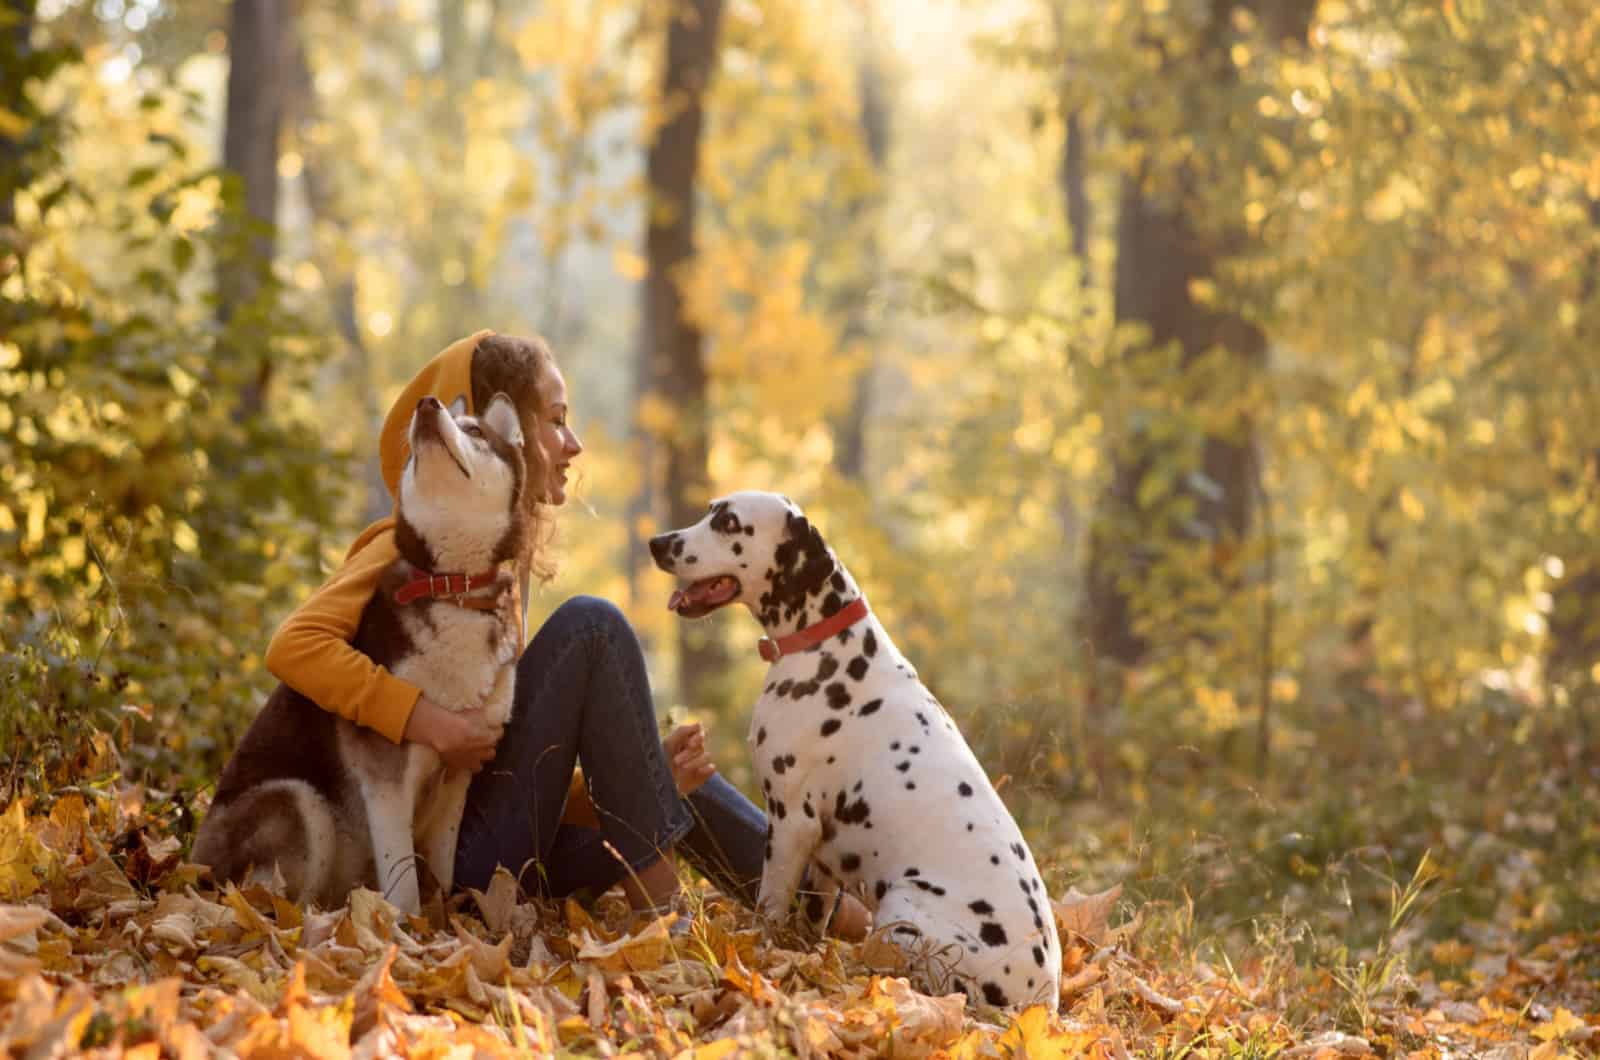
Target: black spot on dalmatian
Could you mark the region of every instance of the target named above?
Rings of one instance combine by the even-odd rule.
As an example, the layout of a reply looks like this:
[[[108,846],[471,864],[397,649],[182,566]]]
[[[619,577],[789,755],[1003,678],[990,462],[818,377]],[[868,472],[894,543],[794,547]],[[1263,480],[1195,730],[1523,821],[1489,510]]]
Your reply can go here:
[[[859,798],[853,802],[847,802],[845,792],[840,792],[837,796],[834,809],[834,817],[842,824],[867,824],[870,828],[870,805],[863,799]]]
[[[769,694],[773,692],[776,686],[775,684],[768,684],[763,691],[764,694]]]
[[[814,695],[818,691],[819,683],[814,680],[794,684],[790,697],[798,701]]]
[[[818,859],[815,863],[824,875],[830,878],[834,878],[835,874],[828,864]]]
[[[765,728],[761,726],[758,730],[756,743],[758,747],[763,744],[767,736],[767,732]]]
[[[772,768],[775,773],[781,775],[790,767],[796,764],[797,758],[792,754],[776,756],[772,761]]]
[[[914,878],[920,875],[920,869],[916,867],[909,867],[904,871],[903,875],[908,878]]]
[[[742,544],[738,542],[734,542],[732,546],[732,550],[735,555],[742,555]]]
[[[906,772],[909,770],[911,764],[909,760],[899,763],[896,767],[897,771]]]
[[[963,797],[970,797],[974,794],[974,790],[971,785],[963,781],[958,786],[958,793]]]
[[[840,730],[842,723],[838,718],[830,718],[823,722],[820,728],[820,735],[825,738]]]
[[[839,665],[836,659],[832,654],[823,652],[814,680],[820,683],[829,679],[837,672]]]
[[[947,893],[944,888],[919,878],[912,881],[913,885],[926,892],[932,893],[936,896],[943,896]]]
[[[832,616],[842,609],[843,605],[841,597],[836,593],[829,593],[823,602],[821,608],[823,617],[826,618]]]
[[[833,710],[841,710],[849,706],[852,700],[846,686],[840,682],[835,682],[828,685],[826,690],[829,708]]]
[[[887,882],[883,880],[878,880],[874,888],[875,899],[881,902],[887,892],[888,888]]]
[[[1015,856],[1020,860],[1025,860],[1026,856],[1026,849],[1019,843],[1014,843],[1010,845],[1010,849]],[[1024,889],[1026,892],[1029,888],[1024,881]]]
[[[915,790],[916,786],[914,782],[908,781],[905,785],[905,790]]]
[[[908,749],[911,754],[916,754],[920,753],[920,747],[916,745],[913,745]]]
[[[803,802],[802,809],[806,817],[811,818],[815,818],[815,812],[808,798]]]
[[[859,869],[861,861],[859,855],[852,853],[847,853],[842,856],[840,860],[840,865],[841,869],[847,872],[852,872]]]
[[[968,822],[966,826],[966,830],[970,832],[974,830],[974,823]]]
[[[982,924],[979,934],[984,943],[992,947],[1005,945],[1008,941],[1006,933],[1000,923],[993,921],[989,921]]]
[[[824,911],[821,895],[812,892],[807,898],[805,906],[805,916],[813,923],[818,923],[822,920]]]
[[[862,780],[858,780],[853,787],[851,791],[858,793],[862,790],[864,783]]]
[[[680,537],[675,539],[672,548],[672,554],[675,558],[682,555],[685,545],[684,539]]]
[[[864,656],[857,656],[848,664],[847,671],[852,679],[859,681],[865,676],[869,669],[870,665]]]
[[[876,654],[877,646],[877,642],[874,633],[869,629],[866,633],[863,642],[863,651],[867,657],[871,657]]]
[[[858,716],[867,716],[877,712],[882,706],[882,698],[870,701],[859,708],[857,712]]]
[[[831,755],[827,759],[827,764],[831,765],[835,763],[835,757]]]
[[[1041,967],[1045,966],[1045,955],[1043,950],[1040,946],[1036,945],[1032,947],[1032,953],[1037,965]]]
[[[900,742],[896,740],[891,742],[890,749],[897,752],[900,748]]]
[[[780,800],[772,800],[772,810],[775,816],[780,820],[786,818],[786,805]]]
[[[744,533],[748,536],[754,536],[755,532],[755,528],[752,526],[748,526],[744,528]]]
[[[831,588],[837,592],[844,592],[846,589],[846,583],[842,574],[836,571],[829,581]]]
[[[822,838],[825,843],[832,842],[837,835],[837,828],[834,821],[825,815],[821,818],[821,832]]]
[[[991,981],[987,981],[982,984],[982,990],[985,1001],[994,1006],[1001,1007],[1007,1006],[1009,1002],[1003,988],[998,984]]]
[[[969,909],[974,913],[980,915],[991,915],[994,911],[992,905],[985,900],[979,900],[969,903]]]
[[[929,723],[925,715],[920,711],[916,711],[915,717],[925,730],[929,728]]]
[[[787,679],[778,684],[776,691],[780,697],[787,696],[790,692],[794,684],[793,679]]]
[[[1000,858],[996,855],[991,855],[990,860],[993,865],[1000,865]]]

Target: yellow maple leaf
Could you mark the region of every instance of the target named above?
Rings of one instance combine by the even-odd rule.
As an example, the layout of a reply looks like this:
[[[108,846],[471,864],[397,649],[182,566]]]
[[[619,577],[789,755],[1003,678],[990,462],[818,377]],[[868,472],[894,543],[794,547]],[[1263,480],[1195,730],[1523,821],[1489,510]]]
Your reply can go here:
[[[1586,1027],[1586,1023],[1564,1007],[1559,1007],[1551,1019],[1533,1028],[1531,1032],[1534,1037],[1545,1043],[1566,1037],[1570,1032]]]
[[[1050,1015],[1043,1005],[1033,1005],[1018,1014],[1001,1040],[1001,1046],[1015,1057],[1026,1057],[1030,1060],[1067,1060],[1080,1054],[1083,1044],[1078,1036],[1057,1031],[1052,1028]]]
[[[23,798],[13,799],[10,806],[0,818],[0,897],[15,900],[27,897],[39,891],[41,875],[47,871],[50,854],[48,850],[31,829],[26,816]]]

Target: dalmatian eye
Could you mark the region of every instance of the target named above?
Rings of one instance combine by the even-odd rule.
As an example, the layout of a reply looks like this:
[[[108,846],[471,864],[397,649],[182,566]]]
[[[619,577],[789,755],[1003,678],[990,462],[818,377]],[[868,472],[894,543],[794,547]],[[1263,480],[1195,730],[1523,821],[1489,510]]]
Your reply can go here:
[[[741,532],[742,526],[737,516],[730,511],[725,510],[714,517],[710,525],[714,531],[725,534],[733,534]]]

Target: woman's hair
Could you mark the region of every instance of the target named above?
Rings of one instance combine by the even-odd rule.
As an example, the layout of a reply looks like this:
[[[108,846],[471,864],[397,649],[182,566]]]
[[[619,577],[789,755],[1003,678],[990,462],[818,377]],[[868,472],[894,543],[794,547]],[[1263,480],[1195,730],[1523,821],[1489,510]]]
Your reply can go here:
[[[555,358],[543,339],[491,334],[482,339],[473,352],[471,368],[471,397],[474,410],[484,410],[497,392],[506,394],[516,407],[524,436],[525,475],[521,503],[524,510],[526,533],[519,550],[532,575],[545,582],[555,575],[555,563],[546,553],[553,537],[554,520],[542,498],[540,485],[550,481],[546,458],[535,439],[546,412],[539,386],[555,369]]]

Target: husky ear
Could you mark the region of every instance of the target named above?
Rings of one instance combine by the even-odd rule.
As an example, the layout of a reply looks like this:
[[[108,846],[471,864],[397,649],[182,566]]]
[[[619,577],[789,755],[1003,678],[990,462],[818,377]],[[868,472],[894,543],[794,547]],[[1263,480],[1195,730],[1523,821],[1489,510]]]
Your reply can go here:
[[[447,410],[452,418],[458,418],[462,416],[466,413],[466,395],[460,395],[448,405]]]
[[[519,419],[513,401],[503,393],[496,393],[490,401],[487,409],[481,420],[511,445],[520,447],[525,443]]]

